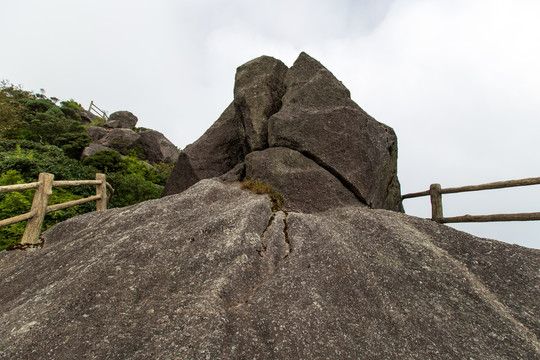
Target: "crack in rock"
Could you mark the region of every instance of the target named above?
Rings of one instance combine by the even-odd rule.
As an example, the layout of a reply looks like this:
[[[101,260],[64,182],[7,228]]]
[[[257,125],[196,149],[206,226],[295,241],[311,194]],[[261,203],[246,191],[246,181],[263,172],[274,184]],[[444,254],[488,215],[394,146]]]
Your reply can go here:
[[[371,204],[368,204],[367,200],[363,197],[359,190],[349,181],[335,169],[328,165],[313,153],[303,150],[295,149],[292,146],[291,149],[298,151],[307,158],[313,161],[318,165],[327,171],[333,176],[349,191],[353,194],[358,201],[371,207]]]
[[[289,238],[287,224],[287,219],[288,213],[284,211],[275,211],[270,218],[267,226],[260,236],[261,238],[261,248],[256,250],[261,259],[260,266],[264,269],[257,284],[250,289],[241,301],[229,305],[228,308],[236,308],[249,303],[259,290],[263,286],[275,276],[282,263],[289,256],[292,251]],[[279,219],[282,223],[280,231],[276,228],[279,226]]]
[[[284,215],[283,222],[283,228],[284,240],[287,247],[286,253],[283,259],[287,258],[292,251],[288,231],[288,223],[287,225],[288,212],[284,211],[283,210]]]
[[[274,211],[272,215],[270,218],[268,223],[266,227],[260,236],[261,248],[256,250],[258,253],[260,257],[264,257],[264,254],[267,250],[267,245],[264,241],[266,233],[271,226],[275,219],[276,214]]]

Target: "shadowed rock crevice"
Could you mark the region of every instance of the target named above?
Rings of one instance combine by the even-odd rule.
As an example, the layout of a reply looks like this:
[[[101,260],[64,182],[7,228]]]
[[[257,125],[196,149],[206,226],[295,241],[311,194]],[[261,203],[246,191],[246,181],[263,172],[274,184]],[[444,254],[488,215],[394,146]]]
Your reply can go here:
[[[288,233],[288,228],[287,221],[288,213],[287,211],[283,211],[284,215],[285,215],[283,219],[283,228],[284,242],[286,243],[287,249],[285,256],[282,258],[284,259],[290,255],[292,253],[293,249],[292,249]]]

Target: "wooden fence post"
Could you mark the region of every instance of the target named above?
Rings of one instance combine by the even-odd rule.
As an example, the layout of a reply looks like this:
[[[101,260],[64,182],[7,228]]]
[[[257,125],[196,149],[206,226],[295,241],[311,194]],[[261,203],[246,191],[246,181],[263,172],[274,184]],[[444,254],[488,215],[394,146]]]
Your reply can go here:
[[[99,211],[106,210],[107,208],[107,197],[106,188],[107,190],[106,176],[105,174],[97,173],[96,176],[96,180],[99,180],[103,182],[101,184],[96,186],[96,195],[101,197],[100,199],[96,201],[96,210]]]
[[[432,184],[430,187],[430,194],[432,209],[432,220],[438,222],[443,218],[442,197],[440,184]]]
[[[54,175],[47,173],[40,173],[38,179],[39,185],[35,193],[31,208],[31,212],[34,212],[34,216],[28,220],[21,242],[21,244],[37,244],[39,241],[39,237],[50,195],[52,194],[52,186]]]

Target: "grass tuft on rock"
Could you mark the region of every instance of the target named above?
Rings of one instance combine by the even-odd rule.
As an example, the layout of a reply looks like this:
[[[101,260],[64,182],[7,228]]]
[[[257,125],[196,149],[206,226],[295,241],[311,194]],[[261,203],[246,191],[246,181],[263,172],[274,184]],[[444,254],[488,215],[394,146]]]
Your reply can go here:
[[[263,183],[256,179],[248,179],[240,184],[240,189],[249,189],[252,193],[257,194],[265,194],[269,195],[273,204],[272,210],[277,211],[281,210],[281,208],[285,201],[282,195],[274,190],[270,185]]]

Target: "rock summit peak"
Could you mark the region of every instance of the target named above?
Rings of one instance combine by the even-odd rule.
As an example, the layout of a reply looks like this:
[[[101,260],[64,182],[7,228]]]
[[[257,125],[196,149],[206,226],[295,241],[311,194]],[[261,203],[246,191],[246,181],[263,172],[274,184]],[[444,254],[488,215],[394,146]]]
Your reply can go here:
[[[269,56],[261,56],[238,67],[235,78],[233,101],[204,135],[183,151],[164,190],[164,196],[182,192],[201,179],[223,176],[234,168],[234,176],[224,176],[228,179],[241,180],[247,178],[256,178],[271,185],[284,196],[288,210],[315,212],[345,205],[355,204],[398,211],[402,211],[400,187],[397,175],[397,139],[393,130],[370,116],[351,99],[349,90],[324,66],[303,51],[290,69],[279,60]]]

